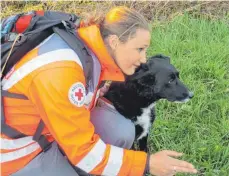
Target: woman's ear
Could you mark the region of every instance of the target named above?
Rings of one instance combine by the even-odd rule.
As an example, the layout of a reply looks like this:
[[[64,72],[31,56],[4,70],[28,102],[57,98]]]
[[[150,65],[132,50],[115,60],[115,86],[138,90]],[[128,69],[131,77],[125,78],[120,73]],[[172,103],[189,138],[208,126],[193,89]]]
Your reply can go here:
[[[116,48],[119,42],[119,39],[117,35],[109,35],[107,38],[107,43],[108,43],[110,48],[114,51]]]

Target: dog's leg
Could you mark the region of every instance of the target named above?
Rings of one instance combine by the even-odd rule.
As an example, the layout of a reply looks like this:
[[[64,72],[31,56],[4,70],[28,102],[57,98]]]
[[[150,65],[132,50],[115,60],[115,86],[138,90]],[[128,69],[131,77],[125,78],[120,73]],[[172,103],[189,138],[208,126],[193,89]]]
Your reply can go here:
[[[139,136],[143,133],[143,129],[142,126],[138,125],[135,125],[135,140],[138,139]]]
[[[139,147],[140,151],[143,151],[148,152],[147,141],[148,137],[148,133],[147,135],[138,140]]]
[[[142,126],[138,125],[136,125],[135,128],[136,132],[135,130],[136,134],[135,132],[136,136],[135,139],[137,142],[138,148],[139,146],[140,151],[146,151],[146,152],[148,151],[147,146],[147,142],[148,134],[140,139],[138,140],[137,140],[140,135],[141,137],[142,132],[143,134],[143,130]],[[133,144],[133,148],[136,149],[134,146]]]

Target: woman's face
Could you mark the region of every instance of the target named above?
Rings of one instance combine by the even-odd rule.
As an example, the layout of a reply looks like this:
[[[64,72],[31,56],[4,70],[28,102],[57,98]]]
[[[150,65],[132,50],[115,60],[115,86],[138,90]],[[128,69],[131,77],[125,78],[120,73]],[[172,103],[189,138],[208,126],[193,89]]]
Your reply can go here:
[[[123,43],[119,41],[117,44],[117,45],[114,50],[114,58],[116,62],[116,63],[120,68],[126,75],[130,75],[134,74],[135,70],[141,63],[145,63],[146,61],[146,51],[150,43],[151,36],[149,31],[144,29],[138,29],[136,32],[135,36],[127,41],[128,42]]]

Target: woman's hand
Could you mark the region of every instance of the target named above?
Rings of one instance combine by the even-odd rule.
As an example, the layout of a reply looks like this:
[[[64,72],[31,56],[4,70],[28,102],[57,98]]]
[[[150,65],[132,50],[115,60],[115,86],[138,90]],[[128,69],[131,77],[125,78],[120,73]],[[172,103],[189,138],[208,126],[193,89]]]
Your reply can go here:
[[[159,176],[172,176],[176,174],[177,173],[197,173],[197,171],[192,164],[189,163],[185,161],[179,160],[171,157],[178,157],[182,156],[182,153],[175,152],[175,151],[164,150],[162,151],[161,151],[151,155],[150,158],[149,164],[150,172],[152,175]]]

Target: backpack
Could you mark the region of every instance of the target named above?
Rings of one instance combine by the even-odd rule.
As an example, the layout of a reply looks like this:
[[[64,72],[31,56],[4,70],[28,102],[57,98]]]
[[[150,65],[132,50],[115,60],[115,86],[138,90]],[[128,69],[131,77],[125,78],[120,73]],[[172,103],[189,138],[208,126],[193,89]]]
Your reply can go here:
[[[86,80],[86,84],[88,83],[90,78],[89,71],[90,68],[85,65],[89,65],[92,63],[92,59],[89,54],[87,46],[81,41],[78,35],[76,30],[79,26],[80,22],[80,18],[74,14],[70,14],[61,12],[51,11],[33,11],[28,13],[23,13],[12,16],[2,20],[1,29],[1,80],[16,63],[28,52],[37,46],[53,33],[58,34],[69,46],[72,49],[76,52],[80,59],[83,67],[84,73]],[[1,123],[2,133],[11,138],[15,139],[23,137],[26,137],[26,135],[9,126],[5,122],[3,101],[3,97],[22,99],[29,99],[25,96],[20,94],[11,93],[3,90],[1,92]],[[41,134],[45,125],[41,119],[40,122],[34,135],[33,140],[37,141],[41,147],[45,152],[51,146],[49,141]]]

